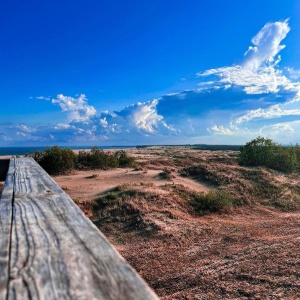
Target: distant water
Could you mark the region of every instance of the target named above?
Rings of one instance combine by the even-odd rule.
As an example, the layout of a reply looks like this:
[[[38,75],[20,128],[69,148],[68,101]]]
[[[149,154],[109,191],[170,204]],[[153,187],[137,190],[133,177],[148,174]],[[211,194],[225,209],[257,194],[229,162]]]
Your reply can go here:
[[[47,147],[0,147],[0,156],[7,155],[24,155],[38,150],[42,151]],[[135,146],[99,146],[100,149],[124,149],[135,148]],[[62,148],[70,148],[74,150],[82,149],[87,150],[89,150],[93,147],[85,146],[75,146],[69,147],[59,146]]]

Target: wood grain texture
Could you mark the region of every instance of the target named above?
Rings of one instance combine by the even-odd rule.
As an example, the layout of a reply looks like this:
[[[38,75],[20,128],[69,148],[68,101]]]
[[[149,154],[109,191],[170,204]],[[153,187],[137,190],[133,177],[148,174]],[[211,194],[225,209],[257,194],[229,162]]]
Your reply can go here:
[[[0,299],[6,299],[7,294],[7,290],[9,275],[9,266],[10,252],[9,254],[11,237],[12,213],[12,207],[13,194],[14,172],[14,161],[13,158],[10,162],[9,169],[6,176],[6,180],[0,200]]]
[[[13,216],[10,251],[10,276],[8,284],[8,299],[121,299],[158,299],[154,293],[139,276],[118,253],[101,233],[73,202],[69,197],[33,159],[29,158],[15,159],[13,182],[14,187]],[[6,193],[1,201],[5,207]],[[3,230],[9,231],[4,225]],[[5,273],[1,276],[5,279]],[[10,189],[4,192],[9,193]],[[6,218],[9,219],[9,213]]]

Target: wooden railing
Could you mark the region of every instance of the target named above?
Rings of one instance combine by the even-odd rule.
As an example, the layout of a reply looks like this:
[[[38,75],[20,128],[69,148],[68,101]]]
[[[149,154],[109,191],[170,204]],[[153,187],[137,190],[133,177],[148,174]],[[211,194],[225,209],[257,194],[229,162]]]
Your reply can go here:
[[[159,299],[156,295],[120,255],[102,234],[74,203],[70,198],[32,158],[16,158],[10,160],[2,195],[0,199],[0,299],[110,299],[114,300],[123,299]]]

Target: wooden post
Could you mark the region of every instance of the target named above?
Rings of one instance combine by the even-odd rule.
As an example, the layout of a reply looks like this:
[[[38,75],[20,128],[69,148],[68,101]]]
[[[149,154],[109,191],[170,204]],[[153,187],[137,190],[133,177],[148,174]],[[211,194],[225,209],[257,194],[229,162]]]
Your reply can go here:
[[[156,295],[120,255],[101,233],[69,197],[32,158],[18,158],[11,160],[2,196],[0,200],[0,299],[118,299],[159,299]]]

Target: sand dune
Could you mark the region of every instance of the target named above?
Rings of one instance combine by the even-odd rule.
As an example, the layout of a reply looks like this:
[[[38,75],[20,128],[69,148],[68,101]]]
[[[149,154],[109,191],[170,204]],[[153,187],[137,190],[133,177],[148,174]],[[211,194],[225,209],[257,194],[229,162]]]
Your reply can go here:
[[[94,222],[129,262],[154,289],[162,299],[300,299],[299,263],[300,259],[300,190],[298,186],[300,176],[296,174],[286,175],[262,168],[248,168],[239,166],[237,162],[237,152],[229,151],[204,151],[183,147],[154,147],[125,150],[137,159],[137,166],[133,168],[107,170],[77,171],[73,175],[53,177],[56,181]],[[206,193],[213,189],[225,190],[234,200],[234,204],[216,213],[203,212],[198,214],[190,204],[190,199],[200,192]]]

